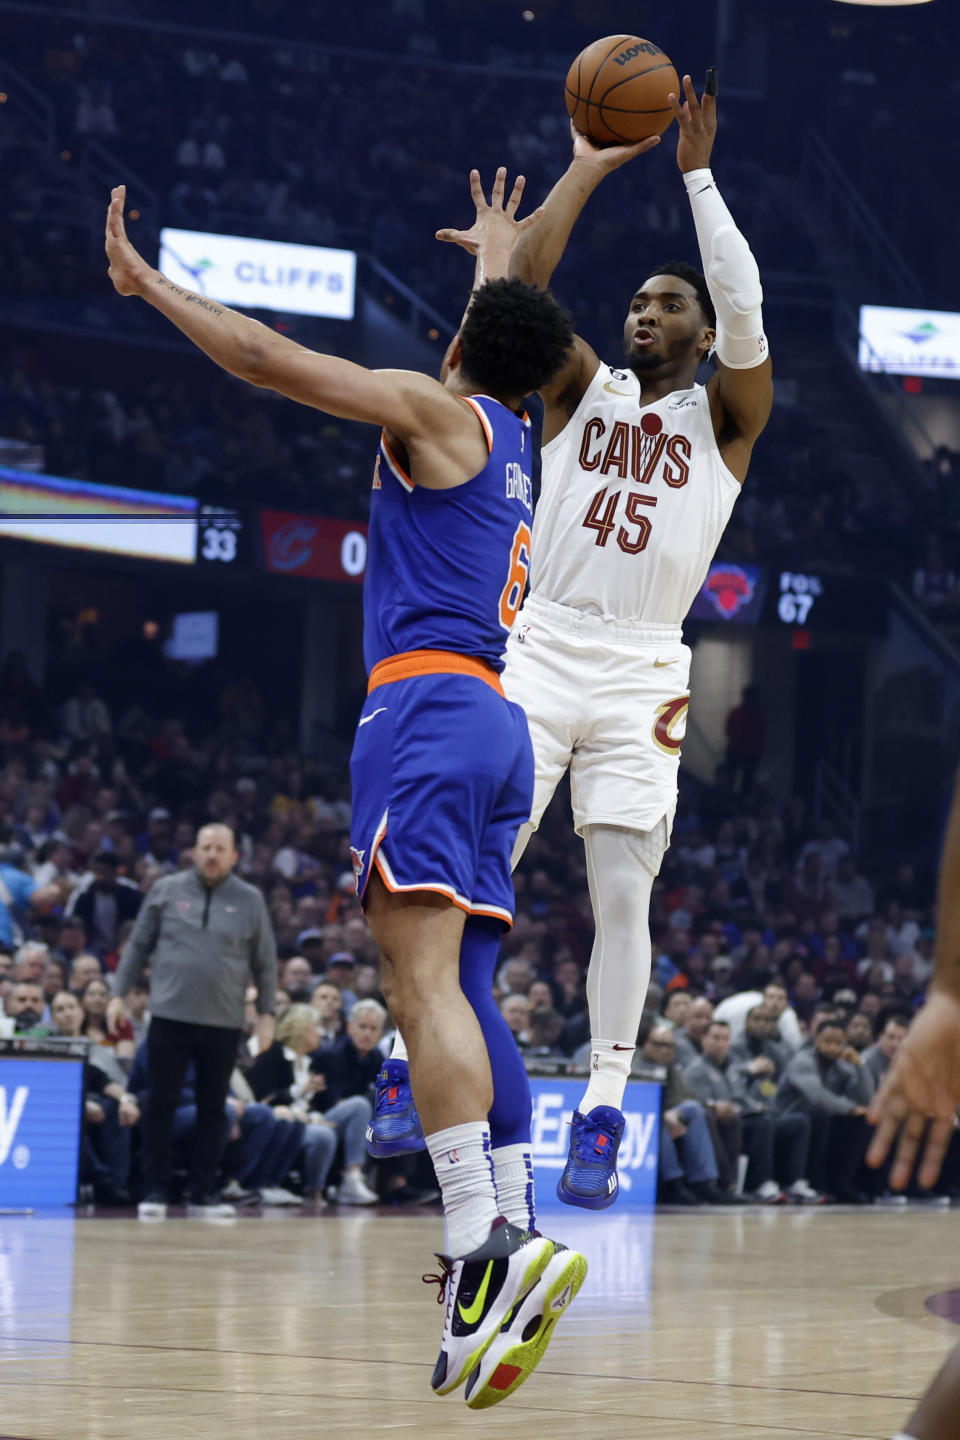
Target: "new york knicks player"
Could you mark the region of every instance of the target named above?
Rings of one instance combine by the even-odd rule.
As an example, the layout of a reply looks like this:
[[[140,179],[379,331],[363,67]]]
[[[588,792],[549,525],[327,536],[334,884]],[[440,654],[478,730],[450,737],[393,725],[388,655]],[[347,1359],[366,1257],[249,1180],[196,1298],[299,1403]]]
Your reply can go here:
[[[671,262],[648,273],[629,302],[624,328],[625,360],[615,368],[604,364],[581,337],[564,367],[541,391],[545,406],[541,492],[534,525],[530,591],[510,638],[504,688],[527,712],[536,763],[535,803],[514,855],[515,863],[566,769],[570,769],[575,829],[583,836],[596,931],[587,984],[592,1036],[591,1077],[572,1124],[568,1162],[557,1187],[561,1200],[589,1208],[606,1208],[618,1198],[616,1158],[625,1123],[621,1108],[650,974],[649,900],[671,831],[689,693],[690,651],[683,645],[681,625],[704,579],[747,472],[752,448],[769,416],[773,390],[757,266],[714,181],[709,165],[716,132],[715,75],[712,71],[701,103],[687,75],[683,102],[672,100],[679,127],[677,159],[690,200],[706,278],[688,264]],[[604,176],[657,143],[599,149],[575,134],[573,162],[546,199],[542,219],[516,238],[509,273],[546,288],[582,207]],[[439,233],[482,257],[485,237],[474,231]],[[715,349],[717,368],[705,388],[694,384],[698,366]]]
[[[903,1189],[910,1181],[919,1155],[918,1182],[927,1189],[935,1184],[954,1131],[960,1102],[960,790],[955,789],[940,865],[934,974],[924,1007],[915,1017],[867,1116],[877,1129],[866,1158],[869,1164],[879,1168],[896,1145],[889,1181],[894,1189]],[[960,1349],[953,1349],[897,1440],[955,1440],[960,1431]]]
[[[585,1259],[527,1228],[528,1199],[507,1174],[498,1193],[497,1145],[529,1132],[531,1094],[511,1035],[491,999],[491,981],[502,930],[512,922],[511,851],[532,801],[533,759],[524,712],[504,697],[499,676],[505,642],[526,585],[532,515],[529,429],[521,410],[523,396],[555,374],[572,344],[572,327],[550,294],[509,278],[481,284],[445,357],[442,384],[416,372],[367,370],[336,357],[313,353],[204,296],[182,290],[146,265],[125,237],[122,186],[112,192],[105,243],[116,290],[148,300],[227,372],[329,413],[383,426],[373,482],[364,611],[364,649],[370,685],[354,744],[352,845],[359,892],[384,959],[383,990],[408,1039],[413,1087],[443,1197],[447,1254],[441,1257],[445,1323],[432,1388],[445,1395],[466,1379],[470,1407],[486,1408],[513,1392],[540,1360],[555,1323],[586,1275]],[[504,183],[499,174],[493,200],[499,209]]]

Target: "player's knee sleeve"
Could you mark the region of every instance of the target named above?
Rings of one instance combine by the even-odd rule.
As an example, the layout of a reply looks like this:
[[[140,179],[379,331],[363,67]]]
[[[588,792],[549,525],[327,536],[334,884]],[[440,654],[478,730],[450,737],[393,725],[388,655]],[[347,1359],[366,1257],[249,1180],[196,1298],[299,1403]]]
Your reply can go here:
[[[532,1101],[528,1077],[513,1034],[502,1015],[493,994],[493,983],[502,937],[502,927],[498,921],[472,917],[465,924],[460,953],[460,984],[477,1017],[484,1035],[491,1067],[494,1094],[489,1116],[491,1144],[494,1149],[513,1144],[530,1144]]]
[[[760,365],[767,357],[768,347],[763,327],[762,308],[763,295],[758,266],[747,241],[737,227],[718,189],[710,169],[700,169],[684,175],[696,228],[707,285],[717,314],[716,354],[724,365],[734,369],[749,369]]]

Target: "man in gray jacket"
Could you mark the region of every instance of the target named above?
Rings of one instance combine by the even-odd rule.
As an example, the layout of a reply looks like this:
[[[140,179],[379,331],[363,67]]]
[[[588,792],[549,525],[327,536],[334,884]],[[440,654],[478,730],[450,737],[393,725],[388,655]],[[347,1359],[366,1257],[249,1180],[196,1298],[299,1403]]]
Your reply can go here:
[[[194,1062],[197,1114],[188,1195],[188,1213],[217,1216],[235,1213],[215,1195],[215,1180],[222,1148],[224,1105],[244,1023],[245,990],[252,979],[257,992],[257,1035],[261,1053],[272,1043],[277,970],[275,941],[262,893],[231,873],[237,857],[234,834],[226,825],[212,824],[199,829],[194,850],[194,868],[157,880],[144,902],[122,956],[106,1020],[111,1027],[121,1019],[123,998],[150,968],[151,1022],[147,1038],[149,1075],[144,1120],[143,1164],[146,1196],[139,1208],[140,1218],[165,1218],[172,1172],[174,1117],[188,1066]]]
[[[776,1114],[804,1113],[809,1117],[811,1128],[808,1175],[813,1186],[843,1203],[866,1204],[870,1198],[855,1188],[855,1178],[869,1139],[865,1118],[866,1110],[872,1096],[869,1081],[860,1067],[840,1058],[846,1047],[845,1030],[838,1020],[823,1019],[816,1031],[812,1046],[802,1048],[792,1058],[780,1082],[775,1103]]]
[[[723,1144],[736,1141],[735,1163],[741,1151],[749,1161],[744,1185],[761,1203],[780,1204],[789,1199],[797,1203],[817,1203],[821,1199],[804,1178],[808,1155],[809,1121],[801,1114],[773,1116],[770,1105],[751,1092],[748,1067],[732,1059],[729,1027],[723,1022],[713,1022],[702,1040],[703,1055],[685,1068],[684,1079],[691,1092],[715,1115]]]

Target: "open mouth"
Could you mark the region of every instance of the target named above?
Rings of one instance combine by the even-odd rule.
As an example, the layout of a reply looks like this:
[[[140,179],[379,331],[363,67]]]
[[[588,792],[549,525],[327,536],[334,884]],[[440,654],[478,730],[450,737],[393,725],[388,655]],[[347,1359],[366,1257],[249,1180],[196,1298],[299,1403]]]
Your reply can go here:
[[[646,348],[654,344],[656,339],[655,335],[649,328],[640,326],[634,335],[633,344],[635,348]]]

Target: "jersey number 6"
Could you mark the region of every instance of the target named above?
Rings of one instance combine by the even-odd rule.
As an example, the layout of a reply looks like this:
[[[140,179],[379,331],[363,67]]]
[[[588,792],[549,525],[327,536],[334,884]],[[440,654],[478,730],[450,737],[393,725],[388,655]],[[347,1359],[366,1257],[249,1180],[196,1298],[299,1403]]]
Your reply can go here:
[[[506,583],[501,593],[499,603],[499,622],[506,631],[511,630],[520,607],[527,581],[531,556],[531,530],[525,523],[521,522],[517,527],[513,539],[510,555],[510,567]]]

